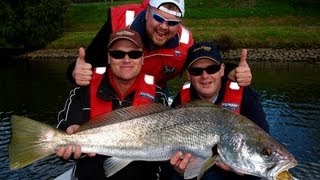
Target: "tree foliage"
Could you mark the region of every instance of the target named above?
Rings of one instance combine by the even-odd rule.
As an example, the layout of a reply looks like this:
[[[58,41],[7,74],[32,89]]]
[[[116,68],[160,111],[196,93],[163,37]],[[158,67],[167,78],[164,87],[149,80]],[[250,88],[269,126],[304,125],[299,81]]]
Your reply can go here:
[[[67,0],[2,0],[0,3],[0,21],[1,25],[0,30],[0,47],[16,47],[23,48],[28,50],[32,49],[36,49],[44,47],[47,43],[52,41],[56,39],[63,34],[64,21],[66,16],[67,9],[71,3]]]

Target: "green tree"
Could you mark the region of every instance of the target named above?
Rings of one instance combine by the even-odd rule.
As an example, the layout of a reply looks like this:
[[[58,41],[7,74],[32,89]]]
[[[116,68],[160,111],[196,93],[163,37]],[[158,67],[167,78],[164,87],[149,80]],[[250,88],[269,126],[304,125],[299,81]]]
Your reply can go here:
[[[3,0],[0,4],[1,5],[0,10],[1,27],[0,28],[0,47],[15,47],[23,48],[27,50],[43,48],[46,44],[56,39],[61,36],[63,32],[64,22],[66,15],[67,8],[70,6],[70,2],[67,0]]]

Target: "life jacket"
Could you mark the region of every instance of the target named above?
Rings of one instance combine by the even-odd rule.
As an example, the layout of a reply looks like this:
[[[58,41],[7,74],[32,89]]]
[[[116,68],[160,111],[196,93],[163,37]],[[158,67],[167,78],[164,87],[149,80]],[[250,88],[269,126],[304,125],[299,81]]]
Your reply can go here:
[[[162,48],[155,50],[148,51],[144,47],[144,65],[142,68],[142,72],[146,74],[153,75],[156,79],[156,84],[161,87],[165,86],[167,81],[179,76],[183,69],[183,65],[187,56],[187,51],[189,47],[193,45],[194,41],[191,32],[189,31],[183,26],[180,23],[178,29],[179,45],[175,48]],[[112,30],[113,32],[117,30],[122,29],[131,25],[137,15],[148,7],[149,0],[145,0],[140,4],[131,4],[111,7],[111,18]]]
[[[187,57],[188,48],[193,45],[194,41],[192,37],[192,33],[183,26],[179,25],[178,33],[179,41],[179,45],[174,48],[161,48],[156,50],[148,51],[144,51],[144,66],[142,67],[142,71],[147,74],[155,76],[157,81],[156,84],[161,87],[164,87],[168,81],[180,75],[183,70],[183,66]]]
[[[240,87],[236,82],[232,82],[228,80],[226,83],[226,86],[223,99],[221,103],[219,103],[219,106],[223,108],[228,109],[236,113],[240,114],[241,106],[243,91],[243,87]],[[190,82],[186,82],[182,87],[180,91],[180,98],[181,104],[183,104],[191,101],[190,92],[190,86],[191,86]]]
[[[93,69],[93,73],[92,78],[90,84],[90,119],[91,119],[99,115],[112,111],[112,101],[107,101],[97,97],[97,93],[99,89],[100,84],[103,78],[106,71],[106,67],[98,67]],[[144,105],[142,104],[152,103],[155,97],[156,93],[156,88],[154,80],[154,77],[149,75],[144,75],[144,81],[141,81],[141,84],[139,85],[140,89],[136,90],[132,104],[133,106]]]
[[[143,0],[141,4],[128,4],[112,7],[110,7],[111,13],[111,18],[112,32],[122,29],[129,26],[133,21],[135,18],[139,13],[147,8],[149,3],[149,0]]]

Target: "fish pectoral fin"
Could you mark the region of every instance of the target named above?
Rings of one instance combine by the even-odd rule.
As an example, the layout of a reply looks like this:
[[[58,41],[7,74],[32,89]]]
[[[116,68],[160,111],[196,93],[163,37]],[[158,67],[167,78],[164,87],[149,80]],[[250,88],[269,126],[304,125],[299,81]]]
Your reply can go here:
[[[133,161],[131,160],[125,159],[121,159],[113,157],[109,158],[107,158],[104,162],[104,166],[105,174],[108,178],[109,177],[113,175],[122,169],[130,163]]]
[[[188,164],[186,169],[184,173],[184,179],[191,179],[197,177],[201,169],[203,162],[204,164],[205,159],[197,157],[192,157],[189,163]]]
[[[215,164],[215,160],[217,159],[218,155],[214,154],[216,155],[213,155],[205,160],[200,170],[198,175],[197,180],[200,180],[201,178],[208,169]]]

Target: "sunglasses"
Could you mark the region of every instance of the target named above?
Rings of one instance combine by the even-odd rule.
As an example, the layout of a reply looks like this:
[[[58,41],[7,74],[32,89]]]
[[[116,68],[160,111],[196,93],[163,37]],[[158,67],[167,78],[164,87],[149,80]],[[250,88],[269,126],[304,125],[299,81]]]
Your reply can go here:
[[[155,13],[151,10],[150,11],[152,15],[153,19],[162,24],[162,23],[166,22],[168,26],[174,26],[178,25],[181,21],[177,20],[169,20],[165,18],[160,15]]]
[[[195,68],[189,68],[187,69],[190,74],[194,76],[199,76],[203,74],[203,71],[206,71],[206,73],[211,74],[213,74],[219,71],[220,70],[220,66],[222,65],[209,65],[211,66],[207,66],[206,68],[193,67]]]
[[[142,57],[143,53],[142,51],[135,50],[127,52],[119,50],[112,50],[114,51],[109,51],[109,54],[112,58],[117,59],[123,59],[127,54],[129,58],[132,59],[137,59]]]

